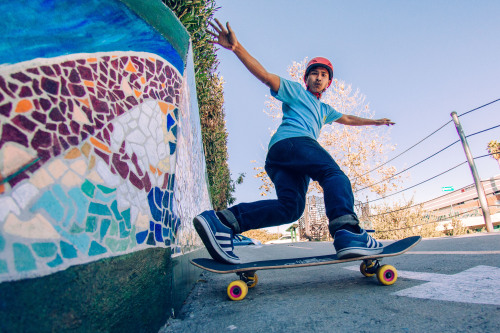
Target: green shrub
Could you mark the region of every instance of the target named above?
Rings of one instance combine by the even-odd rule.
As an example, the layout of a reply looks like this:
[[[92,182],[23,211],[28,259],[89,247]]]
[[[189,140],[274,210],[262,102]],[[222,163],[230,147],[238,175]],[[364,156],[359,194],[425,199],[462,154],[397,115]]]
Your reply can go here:
[[[220,210],[225,208],[234,201],[232,194],[234,190],[234,185],[231,180],[228,166],[227,141],[227,132],[224,119],[225,115],[224,110],[223,83],[220,77],[216,74],[218,62],[214,45],[209,42],[211,38],[206,31],[209,23],[217,9],[215,0],[162,0],[176,15],[191,35],[193,51],[197,94],[201,121],[201,128],[207,168],[207,175],[210,188],[210,195],[214,209]]]

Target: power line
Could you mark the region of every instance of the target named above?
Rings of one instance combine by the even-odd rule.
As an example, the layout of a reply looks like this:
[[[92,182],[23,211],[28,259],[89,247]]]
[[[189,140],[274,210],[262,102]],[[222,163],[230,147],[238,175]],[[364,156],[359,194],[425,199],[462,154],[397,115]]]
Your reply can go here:
[[[470,137],[481,133],[486,132],[493,129],[500,127],[500,125],[496,125],[496,126],[491,127],[487,129],[480,131],[477,132],[466,136],[466,137]]]
[[[444,124],[436,130],[418,142],[392,158],[387,161],[379,166],[353,179],[353,181],[370,173],[374,171],[391,162],[402,155],[409,151],[427,139],[439,131],[447,125],[453,121],[451,120]],[[487,106],[497,102],[500,101],[500,98],[495,100],[468,111],[457,116],[460,117],[465,115],[483,108]],[[470,135],[471,136],[477,134],[481,133],[480,132]],[[486,131],[494,128],[489,128],[491,129],[483,130]],[[494,127],[495,128],[499,126]]]
[[[473,109],[463,113],[457,116],[460,117],[470,113],[478,110],[492,104],[497,102],[500,101],[500,97],[499,99],[497,99],[488,103]]]
[[[379,166],[355,178],[353,181],[370,173],[378,169],[392,161],[404,154],[430,137],[436,133],[447,125],[453,121],[451,120],[450,120],[439,128],[418,142],[397,155]]]
[[[365,187],[355,191],[355,193],[359,192],[360,191],[374,186],[380,183],[388,180],[393,178],[402,173],[407,171],[437,155],[447,149],[459,142],[461,140],[457,140],[444,148],[433,154],[411,166],[393,175],[378,182]]]
[[[463,162],[443,172],[425,180],[419,183],[402,190],[396,192],[389,195],[387,195],[378,199],[373,200],[370,202],[373,202],[381,200],[394,195],[398,194],[407,190],[415,187],[427,182],[440,176],[446,173],[451,171],[456,168],[468,162],[466,161]]]

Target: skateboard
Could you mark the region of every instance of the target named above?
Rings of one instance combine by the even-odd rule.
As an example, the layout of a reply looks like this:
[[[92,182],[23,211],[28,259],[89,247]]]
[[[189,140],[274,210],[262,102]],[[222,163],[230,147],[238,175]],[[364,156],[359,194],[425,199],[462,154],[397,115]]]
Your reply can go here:
[[[391,285],[395,283],[397,279],[397,272],[396,268],[390,265],[380,265],[381,258],[396,256],[404,253],[419,243],[422,237],[418,236],[413,236],[395,242],[384,247],[383,253],[375,255],[341,259],[337,258],[336,254],[310,257],[257,261],[238,264],[225,264],[211,259],[203,258],[198,258],[191,260],[192,264],[198,267],[211,272],[223,274],[232,273],[236,273],[239,279],[230,283],[227,288],[227,294],[230,299],[236,301],[244,299],[248,292],[248,289],[256,286],[258,282],[258,278],[256,271],[260,270],[292,268],[334,264],[361,260],[360,269],[361,273],[367,277],[376,276],[378,281],[383,285]]]

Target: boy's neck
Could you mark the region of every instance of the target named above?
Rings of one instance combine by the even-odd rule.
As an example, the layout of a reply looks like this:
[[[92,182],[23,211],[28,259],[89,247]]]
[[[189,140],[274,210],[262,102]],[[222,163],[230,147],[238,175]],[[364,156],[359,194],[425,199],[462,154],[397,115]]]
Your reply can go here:
[[[320,92],[316,92],[316,93],[311,91],[309,88],[310,87],[307,87],[307,91],[308,91],[316,97],[317,97],[318,101],[321,97],[322,93]]]

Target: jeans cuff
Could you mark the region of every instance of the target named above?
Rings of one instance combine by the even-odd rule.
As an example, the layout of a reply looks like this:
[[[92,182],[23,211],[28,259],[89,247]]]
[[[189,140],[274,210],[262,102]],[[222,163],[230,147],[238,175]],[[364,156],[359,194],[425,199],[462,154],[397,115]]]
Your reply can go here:
[[[241,231],[239,224],[235,216],[230,210],[226,209],[219,212],[225,217],[225,218],[232,226],[235,233],[235,234],[239,234]]]
[[[336,231],[340,229],[341,229],[341,227],[347,224],[352,225],[359,225],[359,220],[357,216],[352,214],[347,215],[341,216],[330,221],[329,222],[329,230],[332,237],[334,237]]]

